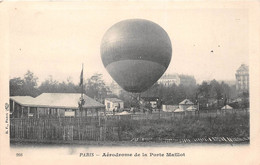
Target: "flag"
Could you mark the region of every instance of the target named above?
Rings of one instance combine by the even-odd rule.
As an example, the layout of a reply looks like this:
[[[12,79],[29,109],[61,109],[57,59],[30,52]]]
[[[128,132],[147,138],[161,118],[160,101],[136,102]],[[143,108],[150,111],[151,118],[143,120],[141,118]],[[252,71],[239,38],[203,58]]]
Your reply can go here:
[[[83,67],[81,72],[80,79],[80,86],[83,85]]]

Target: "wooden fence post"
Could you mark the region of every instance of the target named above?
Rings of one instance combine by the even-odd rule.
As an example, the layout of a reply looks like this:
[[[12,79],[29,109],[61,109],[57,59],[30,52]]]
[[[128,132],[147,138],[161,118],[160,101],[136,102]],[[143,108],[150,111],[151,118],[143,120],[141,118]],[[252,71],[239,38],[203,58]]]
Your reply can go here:
[[[28,111],[27,118],[29,118],[30,108],[29,106],[27,107]]]
[[[99,139],[101,142],[102,140],[102,133],[103,129],[102,131],[103,128],[101,126],[99,127],[100,129],[99,136],[100,134]]]
[[[62,126],[64,127],[60,127],[63,128],[62,131],[63,129],[62,133],[62,137],[65,142],[65,126]]]

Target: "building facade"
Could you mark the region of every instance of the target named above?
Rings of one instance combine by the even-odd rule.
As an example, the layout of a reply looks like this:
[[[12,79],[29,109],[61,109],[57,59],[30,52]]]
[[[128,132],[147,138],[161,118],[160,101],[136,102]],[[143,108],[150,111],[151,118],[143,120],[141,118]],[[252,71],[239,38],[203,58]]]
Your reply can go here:
[[[152,109],[156,109],[158,107],[159,97],[141,97],[140,102],[143,106],[144,105],[148,103],[150,104]]]
[[[196,86],[196,81],[194,77],[195,76],[185,75],[179,75],[180,80],[180,84],[182,84],[184,86]]]
[[[166,112],[173,112],[180,107],[178,106],[180,105],[162,105],[162,110]]]
[[[178,86],[180,85],[187,86],[194,86],[196,85],[196,81],[194,77],[192,76],[186,75],[170,74],[166,74],[164,75],[158,80],[158,84],[161,84],[168,87],[169,86],[173,85],[174,84]]]
[[[35,98],[28,96],[14,96],[10,97],[10,108],[11,118],[48,118],[71,117],[78,117],[93,116],[97,116],[105,114],[105,106],[84,94],[83,93],[84,103],[81,110],[79,108],[79,102],[81,97],[81,93],[43,93]]]
[[[249,91],[249,67],[247,65],[243,64],[237,69],[235,76],[236,76],[236,88],[238,92],[244,92]]]
[[[105,100],[105,104],[106,110],[107,112],[115,110],[116,111],[120,109],[123,109],[124,107],[124,102],[122,100],[115,98],[106,98]]]
[[[162,76],[158,81],[158,83],[163,85],[166,86],[170,86],[174,84],[178,86],[179,84],[180,86],[180,79],[178,75],[176,74],[166,74]]]

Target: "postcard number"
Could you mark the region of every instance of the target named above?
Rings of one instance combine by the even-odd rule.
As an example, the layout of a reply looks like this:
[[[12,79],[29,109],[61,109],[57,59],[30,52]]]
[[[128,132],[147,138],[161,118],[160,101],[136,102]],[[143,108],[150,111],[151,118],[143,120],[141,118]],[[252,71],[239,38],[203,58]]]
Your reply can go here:
[[[16,153],[16,157],[22,157],[23,155],[23,153]]]

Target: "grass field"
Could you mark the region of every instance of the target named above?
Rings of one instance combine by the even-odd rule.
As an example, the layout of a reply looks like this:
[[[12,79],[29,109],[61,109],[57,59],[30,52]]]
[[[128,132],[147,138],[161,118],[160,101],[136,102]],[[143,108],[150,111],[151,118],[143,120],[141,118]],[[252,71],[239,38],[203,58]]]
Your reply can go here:
[[[118,121],[119,131],[118,129],[119,141],[123,140],[123,141],[132,139],[133,138],[151,138],[155,140],[158,139],[173,139],[196,138],[219,137],[242,137],[249,137],[249,114],[226,114],[225,116],[207,117],[202,118],[193,116],[185,116],[182,118],[172,120],[168,119],[142,120],[130,120]],[[107,137],[108,140],[111,137]],[[109,140],[113,140],[113,138]]]

